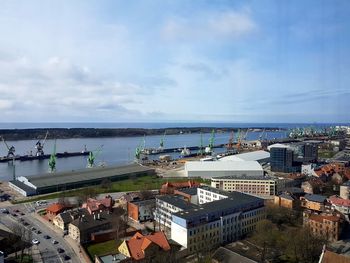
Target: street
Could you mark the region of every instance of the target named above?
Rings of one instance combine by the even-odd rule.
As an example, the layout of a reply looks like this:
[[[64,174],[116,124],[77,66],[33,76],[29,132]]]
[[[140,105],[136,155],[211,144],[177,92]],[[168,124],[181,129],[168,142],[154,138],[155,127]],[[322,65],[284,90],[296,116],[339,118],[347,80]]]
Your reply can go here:
[[[22,225],[30,230],[34,227],[32,234],[32,239],[36,239],[41,243],[32,246],[36,251],[36,247],[40,252],[43,262],[53,263],[57,263],[70,262],[75,263],[82,262],[72,248],[72,247],[63,236],[63,235],[56,232],[47,225],[37,218],[39,216],[34,212],[34,207],[33,203],[12,206],[8,209],[10,213],[8,214],[0,213],[0,223],[11,229],[12,225]],[[60,248],[64,250],[64,252],[60,253],[56,250]],[[59,241],[57,244],[53,244],[52,241],[53,240]],[[50,236],[49,240],[44,238],[45,235]],[[36,233],[37,229],[41,231],[41,234]],[[28,223],[30,225],[24,226],[24,222]],[[18,209],[20,212],[14,212]],[[12,214],[16,214],[18,216],[13,216]],[[66,260],[64,258],[65,255],[67,255]],[[20,215],[21,212],[25,215]]]

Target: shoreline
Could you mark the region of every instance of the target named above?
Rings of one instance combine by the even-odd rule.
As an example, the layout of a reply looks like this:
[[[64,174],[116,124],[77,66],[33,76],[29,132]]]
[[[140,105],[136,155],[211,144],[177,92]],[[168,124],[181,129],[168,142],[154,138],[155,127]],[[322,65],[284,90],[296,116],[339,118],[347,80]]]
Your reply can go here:
[[[0,129],[0,137],[3,136],[5,140],[9,141],[28,140],[43,139],[48,130],[48,135],[47,139],[63,139],[86,138],[97,138],[120,137],[134,137],[143,136],[164,135],[162,134],[171,135],[197,133],[209,133],[214,129],[216,133],[220,133],[233,132],[237,134],[238,130],[245,131],[249,130],[251,132],[262,132],[263,130],[271,132],[274,131],[283,131],[283,128],[271,127],[253,127],[245,128],[211,127],[174,127],[170,128],[157,128],[153,129],[141,128],[44,128],[22,129]]]

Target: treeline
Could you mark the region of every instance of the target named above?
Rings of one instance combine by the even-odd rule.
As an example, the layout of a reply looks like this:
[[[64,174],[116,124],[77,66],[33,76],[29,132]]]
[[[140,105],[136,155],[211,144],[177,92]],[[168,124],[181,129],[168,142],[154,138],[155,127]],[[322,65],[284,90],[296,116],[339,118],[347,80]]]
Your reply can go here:
[[[90,138],[113,137],[123,137],[159,135],[167,134],[168,135],[173,135],[183,133],[210,133],[214,129],[217,133],[226,132],[232,132],[230,131],[238,132],[238,128],[228,128],[206,127],[180,127],[176,128],[149,129],[139,128],[55,128],[15,129],[4,129],[0,130],[0,136],[3,136],[7,140],[22,140],[43,139],[48,130],[48,139],[58,139],[81,138]],[[265,128],[266,131],[275,131],[280,130],[277,128]],[[257,129],[261,130],[264,128],[251,127],[248,129]]]

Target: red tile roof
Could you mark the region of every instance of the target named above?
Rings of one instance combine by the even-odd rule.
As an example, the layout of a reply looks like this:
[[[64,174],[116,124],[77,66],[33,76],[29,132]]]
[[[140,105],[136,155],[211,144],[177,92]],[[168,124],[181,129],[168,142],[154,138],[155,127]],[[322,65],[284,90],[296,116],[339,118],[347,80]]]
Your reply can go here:
[[[339,197],[335,196],[333,196],[329,197],[330,204],[331,203],[335,205],[342,206],[350,207],[350,200],[346,199],[343,199]]]
[[[170,246],[168,242],[164,233],[162,232],[158,232],[150,234],[151,235],[143,236],[141,233],[137,232],[130,240],[126,242],[132,258],[136,260],[140,260],[144,258],[145,258],[145,250],[152,245],[156,245],[163,249],[165,251],[170,250]]]
[[[100,208],[100,206],[103,206],[105,210],[106,209],[111,209],[113,205],[113,202],[112,197],[108,196],[107,195],[104,199],[98,200],[91,198],[90,197],[84,205],[83,203],[83,208],[87,208],[91,213],[98,211]]]
[[[326,250],[320,263],[350,263],[350,257],[343,255],[337,254],[333,252]]]
[[[58,213],[62,212],[62,211],[67,207],[59,203],[55,203],[53,204],[52,204],[46,208],[46,211],[57,214]]]

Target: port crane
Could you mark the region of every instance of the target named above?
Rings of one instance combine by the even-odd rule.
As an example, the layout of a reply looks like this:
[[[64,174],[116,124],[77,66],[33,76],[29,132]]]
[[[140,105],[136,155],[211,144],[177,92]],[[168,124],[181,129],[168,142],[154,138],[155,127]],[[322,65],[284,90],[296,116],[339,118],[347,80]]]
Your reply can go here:
[[[7,153],[7,157],[10,158],[10,157],[14,158],[15,156],[15,147],[13,145],[11,146],[8,145],[3,136],[1,136],[2,141],[3,141],[6,146],[8,151]]]
[[[53,151],[48,162],[49,168],[50,173],[54,173],[56,170],[56,141],[55,139]]]
[[[165,131],[160,141],[160,144],[159,149],[163,149],[164,147],[164,141],[166,133]]]
[[[198,154],[199,156],[203,156],[204,153],[203,148],[203,136],[201,131],[200,136],[200,144]]]
[[[40,139],[39,139],[36,144],[35,148],[37,149],[36,154],[36,156],[43,156],[44,154],[44,153],[43,149],[46,142],[47,137],[48,135],[48,131],[47,131],[43,141],[42,144]]]
[[[90,151],[89,156],[87,160],[88,164],[87,163],[87,168],[91,168],[94,167],[94,163],[97,156],[101,153],[103,146],[102,144],[99,148],[94,151]]]
[[[215,133],[214,128],[211,133],[211,136],[209,140],[209,144],[207,148],[206,146],[205,152],[207,153],[211,153],[214,147]]]
[[[232,150],[233,149],[234,139],[234,131],[232,130],[229,140],[229,144],[228,142],[227,147],[228,150]]]

